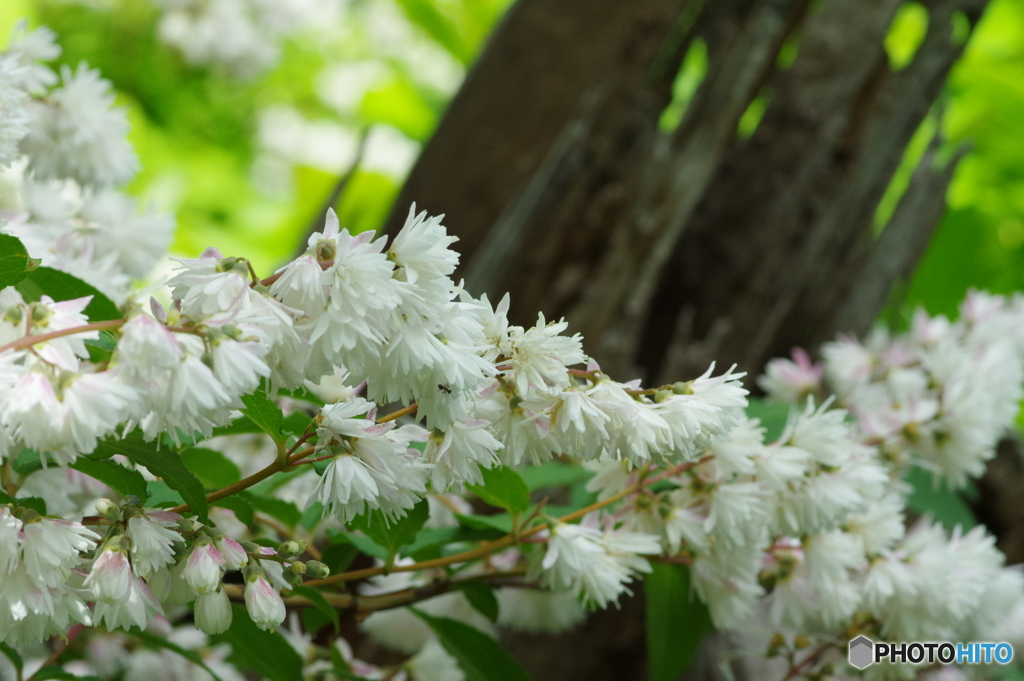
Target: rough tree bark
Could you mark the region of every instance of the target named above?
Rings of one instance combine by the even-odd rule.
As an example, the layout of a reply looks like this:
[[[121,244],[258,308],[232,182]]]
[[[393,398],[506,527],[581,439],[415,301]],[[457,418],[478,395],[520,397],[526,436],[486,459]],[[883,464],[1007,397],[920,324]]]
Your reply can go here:
[[[396,232],[411,200],[432,213],[448,213],[447,227],[459,237],[467,288],[495,296],[511,292],[513,320],[528,324],[538,308],[585,334],[588,350],[614,375],[660,382],[696,376],[714,359],[756,374],[770,357],[787,354],[794,345],[813,347],[841,332],[865,333],[886,301],[893,285],[910,274],[943,212],[945,191],[959,156],[939,162],[941,138],[934,137],[886,225],[875,225],[876,211],[912,137],[939,97],[946,78],[987,0],[920,0],[929,15],[928,33],[907,66],[892,70],[883,42],[901,0],[519,0],[501,22],[409,177],[386,229]],[[581,631],[550,639],[520,637],[510,642],[537,679],[644,679],[641,608],[635,600],[592,618]],[[673,98],[673,83],[688,51],[706,46],[707,70],[678,127],[666,131],[658,121]],[[752,136],[738,134],[738,123],[752,105],[766,108]],[[720,676],[716,666],[705,661],[700,678]],[[566,657],[567,647],[587,653]]]

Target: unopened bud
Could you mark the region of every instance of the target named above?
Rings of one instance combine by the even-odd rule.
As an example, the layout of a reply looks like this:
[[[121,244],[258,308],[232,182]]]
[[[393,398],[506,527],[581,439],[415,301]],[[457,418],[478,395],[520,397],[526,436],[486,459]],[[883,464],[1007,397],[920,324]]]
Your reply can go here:
[[[811,643],[810,639],[805,635],[801,634],[794,637],[794,647],[797,649],[802,649],[808,647]]]
[[[303,580],[303,575],[288,570],[283,571],[283,577],[288,584],[292,586],[300,586]]]
[[[296,561],[291,563],[289,568],[293,573],[301,575],[306,574],[307,568],[306,564],[300,561]]]
[[[119,522],[122,518],[121,508],[114,502],[109,499],[102,498],[97,501],[95,505],[98,515],[111,522]]]
[[[140,507],[141,503],[139,497],[135,495],[126,495],[126,505],[136,507]]]
[[[305,563],[306,573],[311,579],[324,579],[330,575],[330,568],[325,564],[318,561],[309,561]]]
[[[305,542],[292,540],[281,543],[277,550],[278,555],[283,559],[287,559],[301,555],[305,551],[306,547]]]
[[[672,387],[673,392],[678,395],[686,395],[693,394],[692,387],[692,382],[676,382]]]

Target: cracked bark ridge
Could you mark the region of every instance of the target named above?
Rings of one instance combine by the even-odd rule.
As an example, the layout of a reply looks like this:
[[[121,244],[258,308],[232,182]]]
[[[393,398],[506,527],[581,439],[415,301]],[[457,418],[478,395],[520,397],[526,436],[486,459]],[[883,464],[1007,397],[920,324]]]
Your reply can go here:
[[[712,357],[756,374],[767,359],[800,344],[811,346],[842,331],[864,332],[884,303],[893,284],[910,273],[938,220],[955,159],[938,164],[937,140],[879,239],[874,214],[913,134],[932,107],[964,42],[955,38],[954,20],[974,27],[987,0],[927,0],[929,31],[910,64],[892,71],[882,42],[900,3],[896,0],[633,0],[519,0],[502,21],[410,175],[386,228],[395,233],[411,200],[432,213],[448,213],[447,227],[459,238],[469,290],[494,296],[512,293],[512,319],[527,325],[538,308],[550,318],[564,316],[588,338],[588,349],[611,372],[672,381],[702,372]],[[672,84],[685,53],[700,39],[707,46],[708,70],[676,130],[661,130],[658,119],[672,98]],[[763,118],[750,139],[738,135],[737,122],[755,99],[768,103]],[[779,54],[786,41],[798,51],[790,67],[779,66]]]

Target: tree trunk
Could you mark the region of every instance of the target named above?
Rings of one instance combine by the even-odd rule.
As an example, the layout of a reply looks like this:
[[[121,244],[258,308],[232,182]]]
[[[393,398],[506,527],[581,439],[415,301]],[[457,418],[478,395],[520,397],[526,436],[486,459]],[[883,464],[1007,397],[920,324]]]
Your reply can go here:
[[[565,316],[608,372],[624,380],[640,375],[655,383],[693,378],[713,360],[756,374],[770,357],[787,354],[795,344],[811,348],[841,332],[865,333],[887,300],[893,285],[911,274],[945,208],[945,191],[959,156],[940,153],[941,138],[936,132],[889,217],[877,212],[912,137],[931,111],[987,0],[921,0],[929,18],[927,34],[908,65],[893,70],[883,42],[901,2],[889,0],[518,0],[500,24],[412,171],[385,229],[393,234],[402,224],[410,201],[433,213],[447,213],[446,226],[459,238],[467,289],[495,297],[511,292],[513,322],[531,325],[538,309],[549,318]],[[642,608],[628,600],[621,610],[598,614],[581,631],[552,638],[513,637],[509,643],[538,680],[644,679]],[[706,71],[676,127],[663,120],[681,64],[697,65],[706,51]],[[724,678],[718,666],[705,662],[695,678]]]

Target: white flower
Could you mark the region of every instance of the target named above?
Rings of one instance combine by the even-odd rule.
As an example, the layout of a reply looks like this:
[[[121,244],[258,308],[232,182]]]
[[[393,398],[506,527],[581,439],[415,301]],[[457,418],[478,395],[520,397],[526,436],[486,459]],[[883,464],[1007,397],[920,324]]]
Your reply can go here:
[[[95,604],[94,617],[98,623],[102,623],[110,629],[120,629],[129,630],[134,627],[145,630],[150,619],[158,615],[163,615],[163,609],[141,577],[132,574],[130,588],[126,599],[111,603],[99,601]]]
[[[541,313],[536,325],[527,330],[520,327],[509,327],[510,357],[515,385],[521,394],[525,394],[532,388],[542,391],[559,392],[570,385],[571,381],[566,367],[586,362],[579,333],[571,337],[560,335],[569,325],[564,321],[547,323]]]
[[[605,607],[627,589],[625,585],[640,573],[650,572],[650,565],[637,553],[660,554],[660,542],[655,535],[622,531],[605,533],[589,527],[560,523],[551,532],[542,564],[542,581],[555,589],[568,590],[600,607]]]
[[[482,420],[456,422],[447,427],[443,433],[435,431],[428,441],[424,452],[426,460],[434,465],[431,475],[432,486],[435,491],[442,492],[446,490],[453,484],[464,483],[481,484],[483,479],[480,469],[493,467],[499,461],[496,453],[503,446],[486,428],[489,422]]]
[[[243,548],[238,542],[224,534],[220,534],[214,540],[214,544],[224,559],[224,567],[228,570],[235,570],[244,567],[248,562],[248,555]]]
[[[392,259],[403,271],[405,281],[415,285],[422,279],[433,279],[446,278],[454,272],[459,260],[459,254],[449,248],[457,239],[448,235],[441,222],[445,216],[428,217],[425,211],[416,214],[414,203],[410,208],[405,224],[395,237],[389,250]]]
[[[73,568],[81,562],[80,552],[92,550],[100,536],[80,523],[59,519],[41,517],[24,525],[23,530],[22,556],[24,565],[34,580],[41,585],[52,587],[62,586]]]
[[[39,178],[70,178],[85,186],[107,186],[126,182],[137,172],[138,161],[127,140],[128,122],[125,110],[112,108],[114,100],[109,83],[101,78],[98,71],[88,69],[83,63],[74,73],[66,65],[61,72],[63,86],[52,92],[46,103],[32,102],[31,112],[33,117],[30,134],[22,141],[22,151],[30,156],[29,171]]]
[[[13,572],[18,566],[20,559],[21,532],[23,527],[23,522],[14,515],[10,506],[0,506],[0,577]]]
[[[175,543],[184,543],[182,536],[171,528],[177,527],[182,517],[175,513],[149,509],[142,514],[129,519],[127,523],[126,536],[131,540],[130,551],[135,574],[145,579],[154,571],[174,562]]]
[[[127,599],[131,586],[132,575],[127,553],[116,543],[109,541],[94,561],[88,576],[84,582],[84,586],[91,589],[95,600],[112,604]]]
[[[211,635],[222,633],[228,629],[232,620],[232,609],[226,591],[219,587],[217,590],[201,594],[196,597],[194,608],[196,626],[205,633]]]
[[[797,348],[792,351],[792,360],[780,358],[770,360],[765,368],[765,373],[757,379],[757,383],[769,395],[776,399],[786,402],[795,403],[801,401],[806,395],[815,393],[820,387],[824,365],[813,363],[805,350]]]
[[[23,89],[34,95],[40,95],[57,82],[56,76],[50,68],[38,63],[55,60],[61,53],[61,49],[56,43],[56,36],[48,27],[41,26],[29,32],[26,20],[22,19],[14,27],[7,50],[8,55],[15,58],[24,69],[20,84]]]
[[[16,55],[0,55],[0,168],[6,167],[19,156],[18,144],[29,132],[30,117],[24,105],[28,97],[22,85],[29,72],[24,66],[20,65]]]
[[[253,621],[260,629],[272,631],[284,621],[286,614],[285,606],[278,591],[270,584],[263,569],[257,566],[249,566],[246,578],[244,597],[248,612]]]
[[[185,560],[182,576],[197,595],[207,594],[219,590],[225,569],[226,562],[224,557],[207,537],[196,541],[189,555]]]
[[[455,658],[446,652],[442,645],[436,641],[428,641],[423,648],[406,663],[416,681],[464,681],[466,677]]]
[[[153,378],[161,372],[175,368],[183,358],[183,351],[175,337],[163,324],[144,314],[138,314],[131,318],[121,329],[121,335],[117,346],[119,365],[127,374],[144,379]]]
[[[323,271],[315,256],[306,255],[295,259],[279,270],[280,276],[270,287],[270,293],[287,306],[304,312],[312,318],[318,317],[327,305],[328,295],[328,288],[323,276]]]
[[[535,589],[506,587],[495,591],[500,605],[498,622],[500,626],[531,633],[546,634],[556,634],[570,629],[586,620],[586,612],[576,597],[570,592],[551,592]]]

